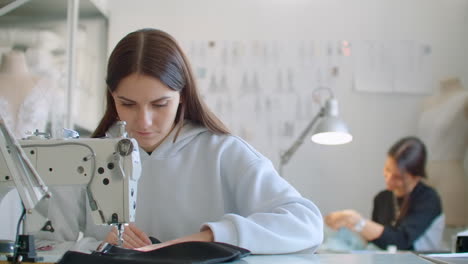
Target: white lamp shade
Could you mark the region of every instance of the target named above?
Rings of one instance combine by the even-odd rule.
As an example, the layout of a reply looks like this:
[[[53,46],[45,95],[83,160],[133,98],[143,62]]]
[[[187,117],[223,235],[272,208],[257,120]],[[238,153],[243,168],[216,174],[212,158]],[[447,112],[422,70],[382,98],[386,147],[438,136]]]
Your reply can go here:
[[[348,143],[352,141],[352,136],[349,131],[345,123],[340,119],[334,116],[327,116],[322,118],[319,123],[314,130],[314,132],[311,138],[312,141],[319,144],[330,145],[336,145]]]

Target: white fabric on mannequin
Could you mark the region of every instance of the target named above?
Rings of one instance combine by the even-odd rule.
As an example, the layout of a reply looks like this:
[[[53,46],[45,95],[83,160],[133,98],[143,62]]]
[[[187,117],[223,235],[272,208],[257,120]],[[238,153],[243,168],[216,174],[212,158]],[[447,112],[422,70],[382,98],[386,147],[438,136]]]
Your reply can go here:
[[[2,63],[0,67],[0,109],[2,109],[2,115],[7,125],[13,133],[15,137],[22,138],[33,132],[37,129],[44,131],[47,124],[49,110],[51,106],[48,100],[50,97],[50,82],[46,79],[41,79],[35,75],[31,74],[27,65],[24,53],[19,51],[12,51],[2,55]]]
[[[440,92],[436,95],[426,98],[423,103],[423,107],[418,126],[418,135],[425,142],[428,152],[428,162],[427,166],[429,183],[436,188],[441,197],[443,209],[446,219],[447,226],[464,226],[468,225],[468,207],[466,207],[468,200],[468,181],[467,172],[464,171],[463,162],[468,145],[468,90],[464,89],[458,78],[449,78],[441,81]]]
[[[66,75],[64,68],[59,66],[57,59],[49,50],[36,48],[28,48],[25,54],[26,59],[31,72],[47,80],[47,85],[49,88],[49,97],[48,104],[54,106],[49,113],[48,121],[50,122],[50,130],[52,138],[58,138],[62,137],[65,119],[66,106],[65,105],[66,100],[65,97]]]

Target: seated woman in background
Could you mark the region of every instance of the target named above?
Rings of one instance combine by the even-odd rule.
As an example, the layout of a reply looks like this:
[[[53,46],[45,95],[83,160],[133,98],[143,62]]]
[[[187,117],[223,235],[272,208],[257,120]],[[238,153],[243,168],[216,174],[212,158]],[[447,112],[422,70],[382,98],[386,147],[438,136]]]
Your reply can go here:
[[[380,248],[385,249],[391,244],[402,250],[416,250],[420,251],[439,250],[444,226],[444,218],[440,198],[435,190],[423,182],[423,178],[427,177],[425,172],[426,158],[426,147],[422,141],[414,137],[406,137],[401,139],[390,148],[384,167],[384,176],[387,189],[379,193],[374,199],[374,206],[371,220],[363,218],[359,213],[353,210],[346,210],[333,212],[325,217],[326,224],[333,229],[345,227],[358,233],[365,240],[374,244]]]

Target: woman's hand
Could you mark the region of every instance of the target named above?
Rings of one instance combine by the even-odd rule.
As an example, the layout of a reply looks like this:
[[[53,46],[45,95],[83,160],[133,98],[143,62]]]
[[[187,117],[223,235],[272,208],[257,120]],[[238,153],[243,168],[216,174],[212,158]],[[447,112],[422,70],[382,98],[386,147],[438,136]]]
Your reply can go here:
[[[214,237],[212,232],[211,229],[207,228],[202,231],[198,233],[176,239],[157,244],[154,244],[138,248],[136,248],[136,250],[143,251],[150,251],[164,247],[171,245],[180,243],[185,242],[193,241],[212,242],[214,241]]]
[[[369,241],[375,240],[381,236],[384,230],[384,226],[380,224],[373,221],[364,219],[359,213],[353,210],[343,210],[330,213],[325,218],[325,223],[334,230],[344,227],[357,232],[366,240]],[[358,228],[357,224],[362,220],[364,221],[363,225]]]
[[[137,228],[132,222],[124,227],[123,238],[124,243],[121,246],[125,248],[130,248],[130,249],[143,247],[153,244],[149,238],[143,231]],[[118,232],[116,227],[113,227],[111,231],[107,235],[104,241],[110,244],[118,245]]]
[[[340,228],[342,227],[346,227],[351,230],[353,230],[356,225],[362,218],[362,216],[357,212],[353,210],[344,210],[340,211],[332,212],[325,217],[325,223],[330,227],[335,230]]]

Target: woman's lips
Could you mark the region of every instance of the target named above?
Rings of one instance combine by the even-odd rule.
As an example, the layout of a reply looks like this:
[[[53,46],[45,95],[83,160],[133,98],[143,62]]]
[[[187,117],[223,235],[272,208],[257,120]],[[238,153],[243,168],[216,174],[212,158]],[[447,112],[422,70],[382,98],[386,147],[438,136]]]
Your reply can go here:
[[[150,132],[141,132],[137,131],[136,134],[143,137],[147,137],[152,135],[152,133]]]

